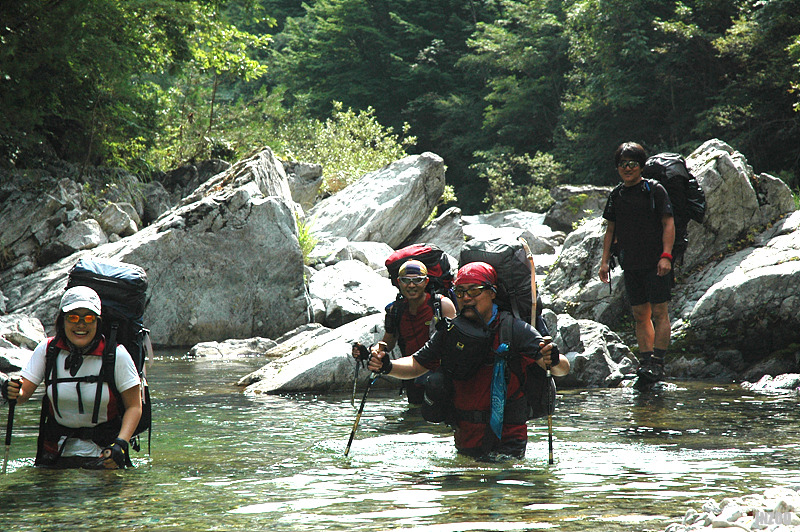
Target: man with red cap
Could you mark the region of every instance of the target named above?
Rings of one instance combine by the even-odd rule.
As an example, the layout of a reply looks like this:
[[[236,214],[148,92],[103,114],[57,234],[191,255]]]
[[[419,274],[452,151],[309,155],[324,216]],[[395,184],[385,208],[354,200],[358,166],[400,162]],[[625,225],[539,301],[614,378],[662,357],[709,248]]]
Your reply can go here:
[[[499,413],[492,411],[493,375],[497,355],[504,351],[500,337],[501,325],[510,320],[514,353],[519,354],[523,372],[532,364],[538,364],[542,370],[549,365],[554,376],[562,376],[569,372],[569,362],[530,325],[498,309],[495,303],[497,276],[493,266],[481,261],[465,264],[458,272],[455,282],[455,294],[459,303],[459,314],[446,329],[438,330],[430,340],[412,356],[391,361],[383,352],[372,353],[368,369],[404,379],[414,378],[442,366],[429,377],[428,383],[438,383],[448,390],[454,414],[449,421],[455,425],[455,446],[460,453],[481,458],[500,456],[523,457],[527,441],[527,428],[525,415],[519,410],[526,400],[522,393],[522,382],[515,372],[509,371],[504,383],[503,409],[499,412],[501,423],[494,429],[489,422]],[[442,392],[425,386],[426,402],[430,392]]]
[[[437,321],[443,318],[454,318],[456,314],[455,306],[451,300],[438,294],[432,294],[426,290],[429,281],[427,268],[424,263],[412,259],[407,261],[400,267],[397,282],[401,297],[386,307],[385,333],[381,341],[372,348],[373,352],[390,352],[397,344],[403,357],[413,354],[423,346],[434,332]],[[419,379],[410,379],[403,382],[409,404],[422,404],[424,389]]]

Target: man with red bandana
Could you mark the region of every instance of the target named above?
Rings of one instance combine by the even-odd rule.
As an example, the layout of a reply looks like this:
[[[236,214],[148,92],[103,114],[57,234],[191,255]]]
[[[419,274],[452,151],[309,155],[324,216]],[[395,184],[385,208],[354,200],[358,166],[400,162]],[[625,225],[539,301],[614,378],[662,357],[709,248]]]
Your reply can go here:
[[[490,428],[493,371],[501,341],[500,336],[501,325],[507,320],[512,320],[513,351],[519,355],[523,374],[530,365],[537,364],[543,370],[549,365],[554,376],[562,376],[569,372],[569,362],[554,349],[554,344],[546,342],[532,326],[498,309],[495,303],[497,276],[493,266],[482,262],[465,264],[457,273],[454,292],[459,302],[459,314],[445,330],[437,331],[431,339],[412,356],[392,361],[381,352],[374,352],[369,362],[369,369],[403,379],[415,378],[441,365],[439,372],[452,385],[452,404],[455,411],[455,446],[460,453],[482,458],[500,455],[522,457],[527,443],[527,423],[517,407],[525,402],[519,377],[515,372],[509,370],[505,388],[505,408],[499,437]]]

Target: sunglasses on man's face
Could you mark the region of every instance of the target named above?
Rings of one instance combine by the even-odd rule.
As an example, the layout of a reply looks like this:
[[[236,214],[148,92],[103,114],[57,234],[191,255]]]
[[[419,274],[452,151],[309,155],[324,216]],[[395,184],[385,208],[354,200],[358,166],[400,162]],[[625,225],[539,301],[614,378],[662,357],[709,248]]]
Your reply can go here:
[[[89,314],[85,316],[81,316],[76,314],[67,314],[65,317],[66,321],[75,324],[79,323],[82,319],[86,324],[91,324],[95,322],[98,317],[93,314]]]
[[[478,297],[483,291],[490,287],[483,285],[485,286],[480,286],[468,288],[458,288],[454,289],[454,293],[457,298],[460,299],[467,295],[472,298]]]
[[[418,276],[414,277],[398,277],[399,282],[405,285],[413,284],[414,285],[419,285],[423,283],[427,278],[426,276]]]
[[[630,160],[626,160],[628,161],[623,161],[618,164],[619,169],[620,168],[624,168],[633,169],[640,167],[640,163],[638,161]]]

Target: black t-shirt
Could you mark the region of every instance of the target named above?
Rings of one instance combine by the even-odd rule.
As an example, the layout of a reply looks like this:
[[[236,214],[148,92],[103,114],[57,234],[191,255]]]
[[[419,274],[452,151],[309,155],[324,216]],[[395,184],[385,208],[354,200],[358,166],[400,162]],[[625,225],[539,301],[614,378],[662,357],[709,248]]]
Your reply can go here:
[[[615,223],[615,237],[618,242],[620,264],[624,270],[646,270],[655,268],[663,251],[662,236],[663,232],[662,219],[664,215],[673,216],[673,210],[667,193],[663,186],[654,181],[644,179],[632,187],[616,187],[609,196],[603,215],[605,219]]]

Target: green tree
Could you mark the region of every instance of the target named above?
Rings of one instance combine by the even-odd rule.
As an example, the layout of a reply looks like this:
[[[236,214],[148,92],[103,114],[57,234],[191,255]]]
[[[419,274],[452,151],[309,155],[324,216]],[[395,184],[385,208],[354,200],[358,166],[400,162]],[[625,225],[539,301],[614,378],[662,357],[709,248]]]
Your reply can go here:
[[[550,154],[538,152],[532,157],[527,154],[519,156],[502,147],[497,147],[489,151],[475,153],[479,160],[474,166],[479,176],[487,181],[488,189],[484,202],[490,211],[496,212],[508,209],[518,209],[533,212],[543,212],[551,206],[554,201],[548,190],[557,183],[557,177],[565,172],[563,166],[555,161]]]
[[[0,39],[0,164],[29,166],[51,150],[62,159],[90,164],[108,163],[126,165],[142,156],[159,141],[164,141],[162,116],[171,109],[174,75],[188,64],[216,79],[225,75],[244,77],[260,68],[247,59],[247,48],[264,41],[239,32],[222,18],[220,11],[227,3],[172,0],[22,0],[0,3],[0,18],[4,23]],[[251,0],[239,0],[239,5],[246,5]]]
[[[510,146],[518,153],[552,150],[552,136],[560,115],[560,103],[565,87],[565,74],[569,71],[570,65],[567,53],[569,43],[563,29],[564,15],[561,1],[541,0],[526,2],[505,0],[499,2],[500,12],[496,20],[478,24],[476,31],[468,41],[472,51],[460,59],[459,65],[473,72],[484,71],[489,92],[483,97],[486,104],[483,112],[484,128],[489,139],[502,146]]]
[[[800,118],[797,112],[797,88],[800,71],[798,64],[798,40],[800,36],[800,0],[771,0],[753,3],[744,2],[739,15],[725,33],[713,43],[725,65],[725,84],[718,93],[710,96],[712,105],[705,110],[697,127],[697,134],[708,137],[721,137],[746,154],[750,163],[760,170],[779,174],[788,170],[794,176],[789,183],[795,187],[800,186]]]
[[[291,107],[296,104],[315,118],[322,119],[330,114],[332,101],[342,102],[345,108],[362,109],[372,107],[379,122],[399,131],[407,121],[412,127],[412,132],[417,139],[417,151],[431,150],[441,155],[448,161],[448,179],[456,185],[462,184],[468,171],[470,153],[481,146],[481,102],[485,79],[455,66],[467,50],[467,39],[479,21],[485,19],[493,2],[464,2],[460,0],[399,0],[390,2],[378,0],[319,0],[307,6],[304,17],[287,19],[284,32],[276,36],[272,77],[287,85],[286,100]],[[476,194],[474,200],[479,207],[482,194]]]

